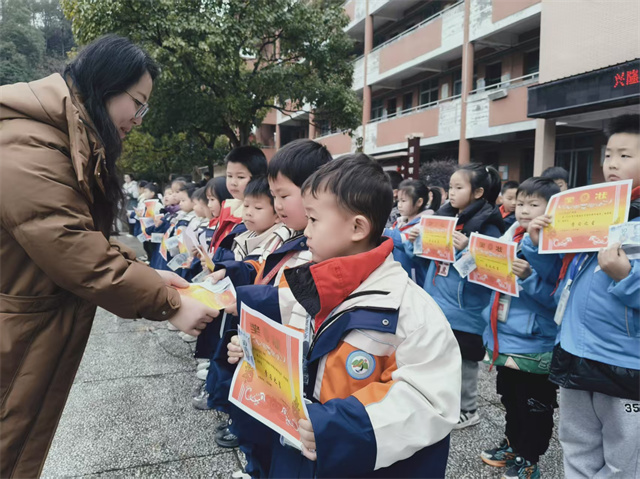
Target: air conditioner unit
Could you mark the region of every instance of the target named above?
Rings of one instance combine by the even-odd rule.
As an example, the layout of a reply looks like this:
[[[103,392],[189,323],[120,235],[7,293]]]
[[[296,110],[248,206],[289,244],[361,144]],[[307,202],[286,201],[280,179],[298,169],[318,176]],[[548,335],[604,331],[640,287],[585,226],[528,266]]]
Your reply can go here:
[[[487,95],[489,99],[493,101],[498,100],[504,98],[508,95],[508,93],[506,89],[500,89],[493,91]]]

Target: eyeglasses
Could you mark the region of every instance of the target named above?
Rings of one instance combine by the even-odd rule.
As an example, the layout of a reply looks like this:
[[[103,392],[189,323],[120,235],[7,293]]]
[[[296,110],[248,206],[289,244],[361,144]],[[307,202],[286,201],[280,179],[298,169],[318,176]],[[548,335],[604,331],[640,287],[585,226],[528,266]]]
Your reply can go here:
[[[149,110],[149,107],[147,103],[143,103],[141,102],[128,92],[129,91],[124,90],[125,93],[130,96],[138,107],[138,109],[135,114],[133,118],[140,118],[144,117]]]

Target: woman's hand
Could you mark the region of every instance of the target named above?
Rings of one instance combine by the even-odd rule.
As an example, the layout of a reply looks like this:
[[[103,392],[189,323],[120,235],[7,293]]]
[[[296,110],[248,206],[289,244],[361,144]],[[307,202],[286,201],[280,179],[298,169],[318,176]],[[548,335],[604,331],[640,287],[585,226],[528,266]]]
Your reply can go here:
[[[228,352],[228,362],[231,364],[237,364],[243,356],[243,352],[238,335],[233,335],[231,339],[227,346]]]
[[[166,285],[171,287],[178,288],[188,288],[190,283],[177,274],[171,271],[155,270],[162,278]]]
[[[455,249],[459,251],[460,251],[464,250],[467,246],[469,242],[469,238],[465,235],[464,234],[459,232],[460,231],[455,231],[453,234],[453,244]]]
[[[206,327],[208,323],[212,322],[215,318],[219,316],[219,312],[190,297],[181,296],[181,305],[177,312],[169,321],[173,325],[183,332],[193,336],[198,336]]]

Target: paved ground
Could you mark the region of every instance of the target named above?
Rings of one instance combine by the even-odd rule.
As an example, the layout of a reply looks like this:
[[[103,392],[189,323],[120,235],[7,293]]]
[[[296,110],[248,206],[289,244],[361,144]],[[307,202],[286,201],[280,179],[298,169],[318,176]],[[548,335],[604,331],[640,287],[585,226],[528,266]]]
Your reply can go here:
[[[214,441],[214,425],[221,419],[216,412],[194,410],[190,403],[192,392],[200,383],[195,376],[196,363],[192,356],[192,347],[181,340],[175,332],[167,331],[167,322],[157,323],[145,320],[133,321],[123,320],[99,309],[85,354],[43,472],[43,477],[186,478],[227,478],[239,468],[241,459],[236,451],[219,448]],[[503,409],[495,392],[495,376],[484,365],[481,369],[480,400],[482,422],[477,426],[453,433],[447,478],[500,478],[500,471],[484,465],[477,456],[480,451],[495,444],[501,439],[504,423]],[[552,445],[540,464],[543,477],[562,478],[561,450],[554,431]]]

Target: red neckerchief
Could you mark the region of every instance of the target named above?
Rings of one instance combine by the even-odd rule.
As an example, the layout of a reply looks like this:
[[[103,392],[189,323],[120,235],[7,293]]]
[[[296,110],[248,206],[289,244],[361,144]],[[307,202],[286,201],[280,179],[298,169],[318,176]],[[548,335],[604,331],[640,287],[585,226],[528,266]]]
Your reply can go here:
[[[512,214],[511,212],[507,212],[504,207],[504,205],[501,205],[499,208],[499,210],[501,214],[503,219]]]
[[[219,222],[219,217],[213,217],[209,222],[208,228],[213,228],[217,226]]]
[[[315,264],[310,267],[310,271],[315,283],[320,301],[320,310],[315,317],[315,331],[317,332],[323,322],[336,307],[340,304],[371,275],[371,273],[379,267],[393,251],[393,241],[387,238],[377,247],[367,252],[350,256],[338,257]]]
[[[220,216],[218,218],[218,227],[215,232],[210,245],[210,253],[214,252],[227,235],[231,232],[236,225],[242,222],[242,218],[234,216],[231,211],[231,207],[227,206],[225,200],[222,205]]]
[[[498,311],[499,309],[500,293],[496,292],[492,305],[490,315],[490,324],[493,335],[494,343],[490,371],[498,357],[499,353],[498,333],[497,326]],[[525,228],[518,226],[515,231],[512,240],[513,242],[520,243],[526,231]]]
[[[565,277],[569,267],[574,258],[576,254],[574,253],[567,253],[563,258],[561,270],[557,281],[556,286],[551,295],[552,296],[554,295],[560,283]],[[633,189],[631,193],[631,201],[634,201],[640,198],[640,186]]]

